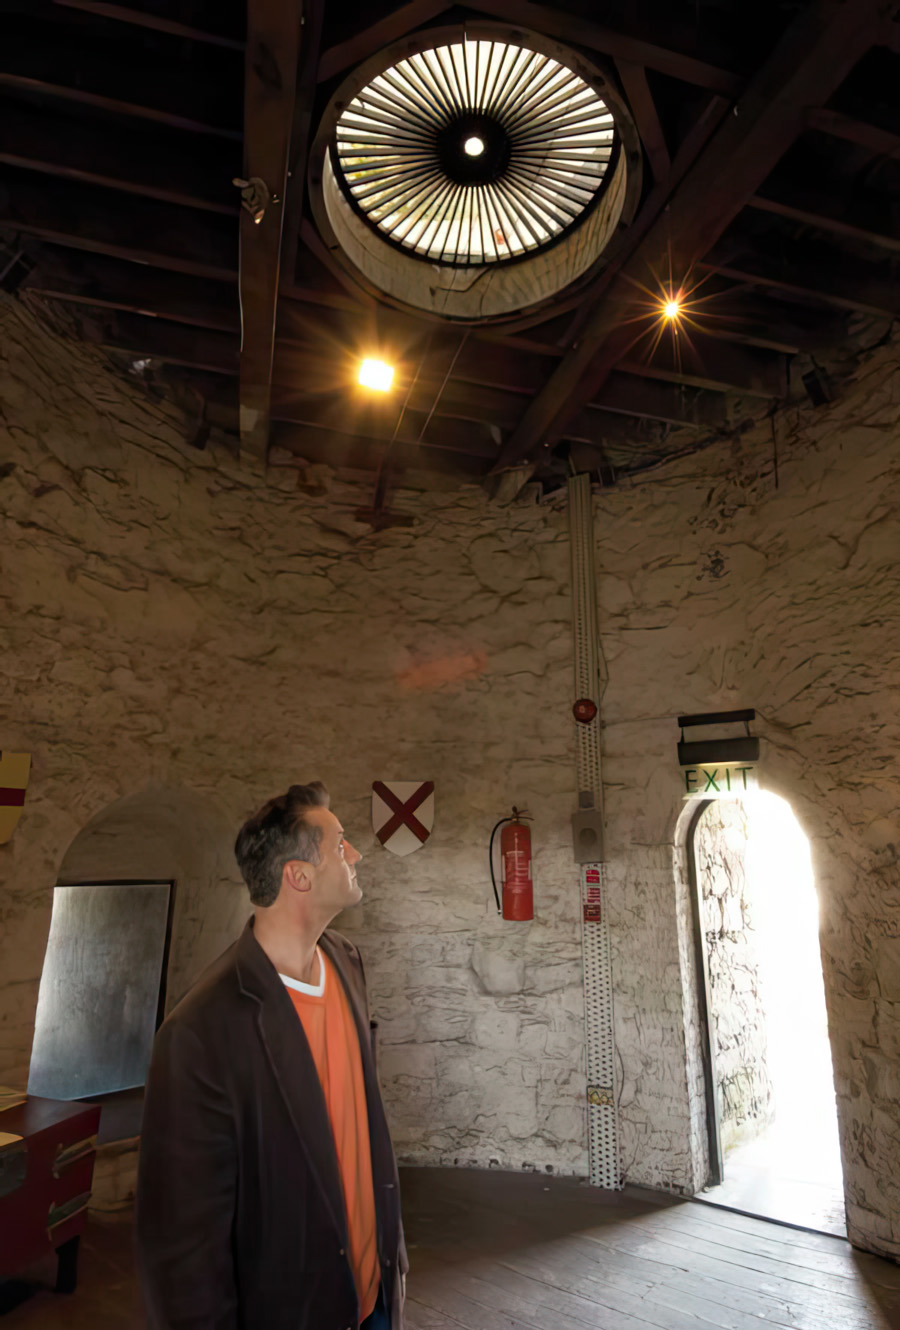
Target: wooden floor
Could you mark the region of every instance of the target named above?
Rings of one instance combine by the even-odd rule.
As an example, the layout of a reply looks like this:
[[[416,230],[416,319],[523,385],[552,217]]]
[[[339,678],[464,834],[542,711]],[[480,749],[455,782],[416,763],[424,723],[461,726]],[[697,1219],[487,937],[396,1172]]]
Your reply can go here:
[[[632,1190],[614,1196],[566,1179],[498,1172],[406,1170],[402,1183],[411,1268],[408,1287],[407,1330],[580,1330],[710,1330],[760,1330],[760,1325],[801,1330],[896,1330],[900,1325],[900,1266],[853,1250],[845,1240],[778,1226],[697,1203],[669,1201],[655,1193]]]
[[[696,1203],[671,1201],[654,1193],[631,1190],[614,1196],[571,1180],[490,1171],[406,1169],[401,1174],[410,1260],[406,1330],[688,1330],[760,1330],[760,1326],[798,1330],[900,1330],[900,1266],[853,1250],[840,1239],[777,1226]],[[137,1330],[143,1325],[131,1254],[131,1226],[128,1218],[92,1222],[84,1242],[79,1290],[69,1299],[42,1290],[0,1318],[0,1330]]]

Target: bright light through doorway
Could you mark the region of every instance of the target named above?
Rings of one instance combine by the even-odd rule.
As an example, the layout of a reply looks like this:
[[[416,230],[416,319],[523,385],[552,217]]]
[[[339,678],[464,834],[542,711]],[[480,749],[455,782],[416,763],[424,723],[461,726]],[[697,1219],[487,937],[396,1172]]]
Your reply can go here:
[[[840,1184],[841,1172],[832,1067],[818,936],[819,910],[808,842],[788,803],[770,792],[757,791],[747,801],[751,832],[747,850],[749,875],[757,916],[761,978],[767,1018],[768,1062],[776,1097],[776,1118],[770,1145],[786,1175]]]
[[[775,1099],[775,1119],[761,1136],[728,1149],[724,1162],[725,1182],[705,1195],[717,1204],[836,1233],[844,1231],[842,1177],[833,1076],[819,944],[819,906],[813,875],[809,843],[788,802],[760,789],[744,800],[749,826],[746,865],[767,1043],[766,1059]]]

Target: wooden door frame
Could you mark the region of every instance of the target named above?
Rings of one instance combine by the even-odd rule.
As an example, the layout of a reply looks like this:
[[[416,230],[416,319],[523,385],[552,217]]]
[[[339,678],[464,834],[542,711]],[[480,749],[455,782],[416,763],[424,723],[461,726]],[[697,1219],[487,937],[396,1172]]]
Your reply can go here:
[[[724,1179],[724,1172],[716,1065],[716,1052],[711,1010],[711,995],[708,954],[703,926],[703,909],[702,888],[697,864],[696,831],[704,812],[715,800],[703,799],[698,801],[687,829],[686,846],[687,873],[690,892],[696,968],[701,1057],[704,1072],[709,1171],[706,1186],[718,1186]]]

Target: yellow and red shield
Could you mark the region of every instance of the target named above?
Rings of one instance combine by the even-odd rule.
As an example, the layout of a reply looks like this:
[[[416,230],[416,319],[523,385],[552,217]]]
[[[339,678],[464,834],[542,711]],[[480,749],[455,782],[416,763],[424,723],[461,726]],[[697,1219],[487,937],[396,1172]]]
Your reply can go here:
[[[30,773],[31,754],[14,752],[0,751],[0,845],[9,842],[21,815]]]

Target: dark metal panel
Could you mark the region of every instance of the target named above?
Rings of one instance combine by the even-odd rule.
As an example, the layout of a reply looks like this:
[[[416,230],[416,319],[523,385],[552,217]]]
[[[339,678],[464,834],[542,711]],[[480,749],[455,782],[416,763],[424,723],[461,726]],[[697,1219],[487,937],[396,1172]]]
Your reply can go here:
[[[64,886],[55,887],[50,931],[40,987],[28,1088],[30,1094],[67,1101],[144,1085],[157,1020],[167,941],[171,883],[142,883]]]
[[[710,740],[699,742],[679,742],[678,747],[679,765],[684,766],[694,766],[733,763],[753,763],[759,761],[760,741],[756,736]]]
[[[681,728],[734,723],[745,723],[755,720],[756,713],[754,708],[730,711],[679,716],[677,722]]]

